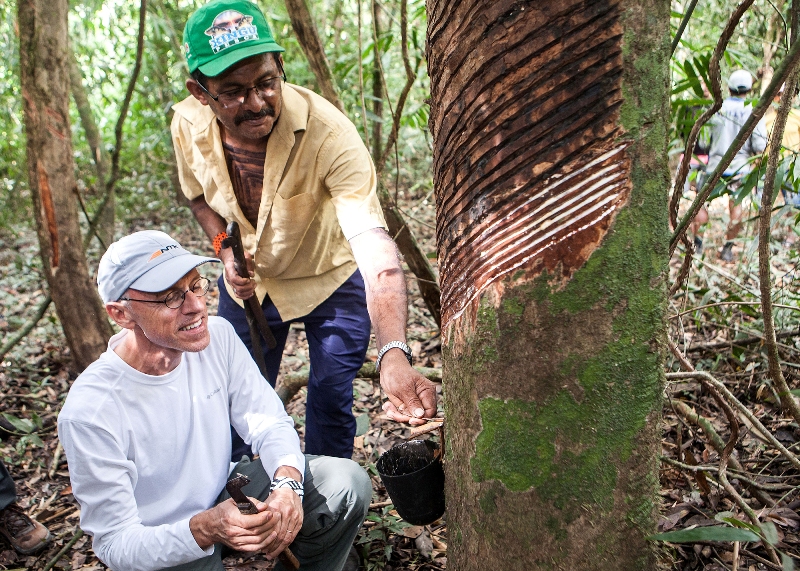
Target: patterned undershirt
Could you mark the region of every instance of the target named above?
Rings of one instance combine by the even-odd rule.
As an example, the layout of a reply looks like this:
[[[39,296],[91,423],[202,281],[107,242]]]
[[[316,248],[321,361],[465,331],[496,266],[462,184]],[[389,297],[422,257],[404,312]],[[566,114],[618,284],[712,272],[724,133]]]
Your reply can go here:
[[[228,169],[237,201],[248,221],[256,228],[258,221],[258,214],[262,193],[266,152],[256,152],[239,149],[223,142],[223,148]]]

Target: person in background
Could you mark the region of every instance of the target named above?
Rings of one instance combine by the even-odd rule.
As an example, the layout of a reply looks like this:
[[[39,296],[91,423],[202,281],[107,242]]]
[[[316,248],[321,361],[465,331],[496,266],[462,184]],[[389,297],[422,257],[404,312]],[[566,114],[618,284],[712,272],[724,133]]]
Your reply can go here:
[[[52,536],[46,527],[26,514],[24,510],[16,503],[16,489],[15,484],[4,464],[0,461],[0,533],[18,553],[25,555],[35,554],[50,544],[52,540]]]
[[[710,132],[710,144],[709,157],[704,180],[714,171],[728,150],[744,124],[752,113],[752,107],[745,103],[745,98],[752,88],[753,79],[751,73],[741,69],[733,72],[728,79],[727,84],[731,95],[723,101],[721,109],[709,120]],[[729,209],[730,217],[725,236],[725,242],[719,254],[720,259],[726,262],[732,262],[734,241],[739,235],[743,226],[742,218],[743,212],[741,204],[737,204],[734,197],[744,178],[751,170],[750,158],[761,155],[766,148],[767,134],[763,118],[758,124],[722,175],[729,192]]]

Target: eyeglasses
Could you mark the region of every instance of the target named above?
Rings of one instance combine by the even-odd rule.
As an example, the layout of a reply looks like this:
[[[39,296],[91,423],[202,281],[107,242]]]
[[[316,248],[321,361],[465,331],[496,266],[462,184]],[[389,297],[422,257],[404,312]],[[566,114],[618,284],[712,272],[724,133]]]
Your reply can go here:
[[[209,96],[226,109],[242,105],[249,95],[250,90],[255,90],[258,96],[263,100],[277,91],[281,81],[286,82],[286,77],[285,73],[281,67],[281,75],[267,78],[260,81],[254,85],[249,87],[242,87],[222,92],[216,95],[211,94],[205,86],[198,81],[198,84]]]
[[[123,297],[119,298],[120,301],[135,301],[137,302],[165,304],[169,309],[179,309],[184,303],[186,294],[190,291],[197,297],[203,297],[208,292],[210,281],[206,278],[201,277],[194,281],[190,286],[188,290],[184,291],[172,290],[163,300],[147,300],[127,298]]]

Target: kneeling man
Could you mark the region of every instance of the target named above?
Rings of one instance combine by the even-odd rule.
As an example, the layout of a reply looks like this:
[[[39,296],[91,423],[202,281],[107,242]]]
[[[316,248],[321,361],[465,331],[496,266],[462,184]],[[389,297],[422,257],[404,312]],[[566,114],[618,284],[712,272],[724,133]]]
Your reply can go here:
[[[93,550],[114,571],[172,569],[223,570],[220,552],[222,544],[240,551],[263,552],[273,559],[289,546],[304,570],[341,570],[367,511],[372,491],[367,474],[352,460],[302,454],[292,421],[272,388],[264,382],[249,353],[227,320],[208,316],[204,297],[210,282],[198,273],[197,266],[217,259],[192,255],[165,233],[143,230],[111,244],[98,268],[98,287],[109,316],[123,329],[109,340],[108,350],[76,379],[58,419],[59,436],[66,452],[74,494],[81,507],[81,527],[93,537]],[[256,515],[242,515],[223,489],[231,473],[244,473],[252,481],[243,489],[260,510]],[[246,458],[231,469],[231,424],[260,457],[250,463]]]

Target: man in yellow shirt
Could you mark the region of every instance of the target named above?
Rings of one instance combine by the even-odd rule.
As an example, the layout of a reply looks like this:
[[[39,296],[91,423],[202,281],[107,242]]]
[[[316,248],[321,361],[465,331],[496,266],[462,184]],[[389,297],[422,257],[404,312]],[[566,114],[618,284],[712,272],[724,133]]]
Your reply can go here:
[[[184,31],[184,48],[191,78],[186,83],[191,96],[176,105],[172,131],[182,189],[191,204],[192,211],[224,263],[218,314],[229,320],[252,353],[242,300],[256,295],[279,345],[264,352],[269,382],[274,385],[290,323],[303,321],[309,345],[310,369],[306,411],[305,453],[351,457],[356,422],[352,414],[352,382],[365,357],[371,324],[375,331],[381,384],[388,397],[383,409],[398,421],[420,424],[437,412],[434,386],[411,367],[411,353],[405,342],[407,304],[405,280],[394,243],[387,233],[376,193],[376,174],[370,157],[353,124],[330,103],[309,90],[285,82],[281,52],[258,5],[246,0],[213,0],[191,15]],[[252,266],[251,279],[237,276],[230,249],[218,249],[228,221],[238,221],[246,254]],[[234,446],[234,458],[245,448]]]

